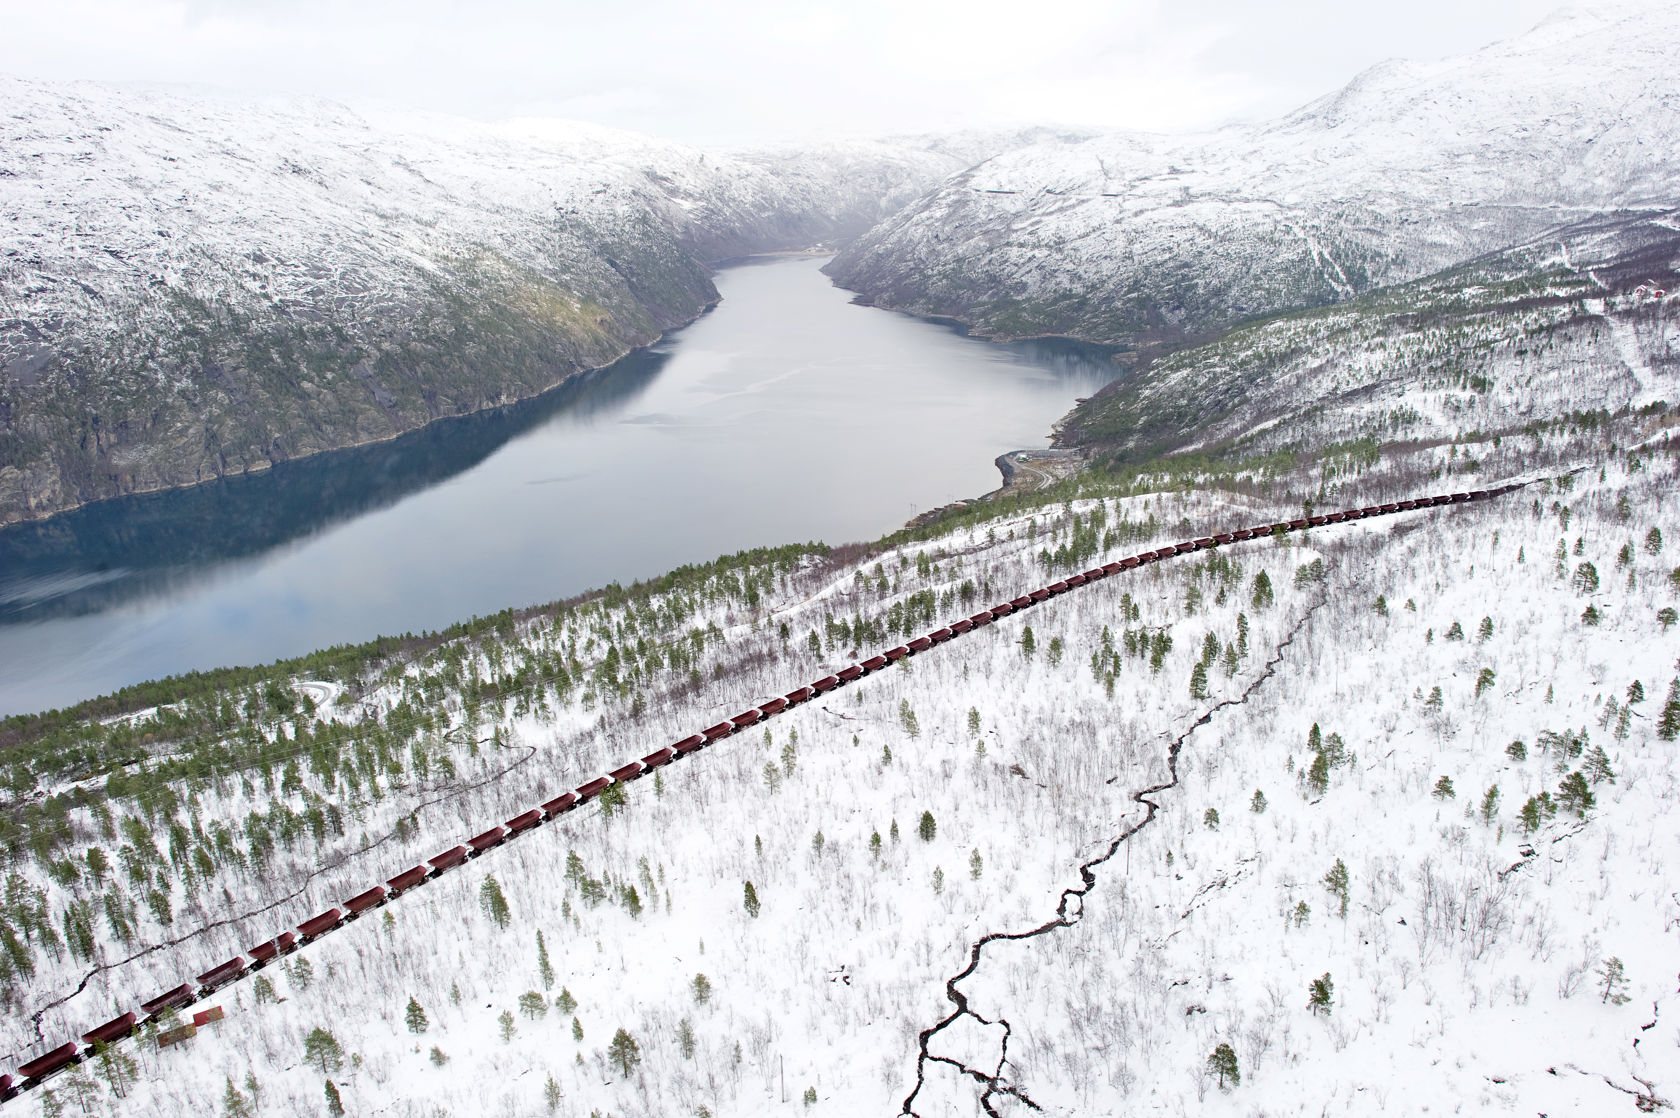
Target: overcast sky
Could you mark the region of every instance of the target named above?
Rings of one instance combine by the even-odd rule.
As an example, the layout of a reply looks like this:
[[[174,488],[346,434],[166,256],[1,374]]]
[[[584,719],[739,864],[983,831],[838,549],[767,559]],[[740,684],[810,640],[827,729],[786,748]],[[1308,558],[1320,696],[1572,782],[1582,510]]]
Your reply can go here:
[[[1030,123],[1175,130],[1282,112],[1338,86],[1375,61],[1397,56],[1425,59],[1466,52],[1528,30],[1550,7],[1527,0],[1406,0],[1402,3],[1235,0],[859,0],[810,4],[745,0],[253,0],[0,0],[0,71],[27,77],[193,82],[261,93],[312,94],[349,102],[452,112],[483,119],[542,114],[582,119],[690,142],[715,144]]]

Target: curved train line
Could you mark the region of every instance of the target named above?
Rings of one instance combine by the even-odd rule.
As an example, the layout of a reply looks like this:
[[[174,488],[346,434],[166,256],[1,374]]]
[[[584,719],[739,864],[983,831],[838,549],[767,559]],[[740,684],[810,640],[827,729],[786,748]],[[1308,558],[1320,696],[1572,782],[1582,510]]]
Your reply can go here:
[[[431,880],[598,797],[610,785],[632,781],[657,768],[685,758],[745,728],[998,619],[1084,585],[1176,555],[1326,525],[1436,506],[1484,500],[1522,488],[1529,483],[1513,483],[1498,488],[1413,499],[1253,527],[1170,545],[1067,577],[853,664],[624,765],[526,811],[376,885],[221,964],[111,1020],[21,1065],[14,1074],[0,1075],[0,1103],[10,1099],[94,1054],[94,1046],[117,1043],[172,1009],[184,1008],[212,996],[216,991],[268,965]]]

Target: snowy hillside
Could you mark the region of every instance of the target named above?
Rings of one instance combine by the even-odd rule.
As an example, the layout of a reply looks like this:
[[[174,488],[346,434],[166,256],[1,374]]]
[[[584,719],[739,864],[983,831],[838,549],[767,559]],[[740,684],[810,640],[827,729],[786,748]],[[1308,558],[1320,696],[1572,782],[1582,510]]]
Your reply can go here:
[[[1257,315],[1333,302],[1373,287],[1410,280],[1602,211],[1673,207],[1680,195],[1680,97],[1670,77],[1680,69],[1680,8],[1649,4],[1608,16],[1582,11],[1555,16],[1523,37],[1440,63],[1389,62],[1371,69],[1339,91],[1278,120],[1186,137],[1116,133],[1071,146],[1008,152],[948,181],[932,196],[891,218],[843,252],[829,268],[838,281],[882,305],[957,317],[994,336],[1062,334],[1132,345],[1204,335]]]
[[[1633,445],[1650,416],[1541,427],[1531,439],[1401,447],[1330,481],[1262,466],[1196,487],[1194,475],[989,510],[859,553],[793,548],[741,557],[593,601],[495,618],[437,644],[320,655],[280,687],[258,675],[99,727],[57,723],[9,746],[10,815],[5,1045],[22,1059],[596,773],[857,658],[1062,574],[1170,541],[1291,515],[1307,493],[1333,508],[1408,495],[1473,452],[1483,477],[1574,475],[1479,505],[1435,509],[1180,557],[1067,594],[734,736],[629,787],[622,806],[592,806],[497,850],[213,998],[228,1017],[178,1048],[128,1041],[133,1066],[95,1062],[47,1087],[125,1115],[212,1110],[254,1081],[265,1109],[324,1113],[326,1080],[352,1113],[806,1113],[913,1113],[970,1114],[984,1091],[998,1112],[1109,1113],[1366,1113],[1370,1106],[1492,1106],[1599,1114],[1677,1090],[1672,972],[1680,850],[1661,819],[1677,777],[1672,558],[1675,444]],[[1059,905],[1068,926],[980,950],[957,1018],[944,990],[981,938],[1053,925]],[[1207,1058],[1228,1043],[1242,1083],[1222,1095]],[[36,1114],[48,1097],[37,1089],[11,1105]]]
[[[1541,240],[1399,287],[1384,289],[1330,307],[1284,315],[1237,327],[1214,343],[1178,350],[1116,383],[1075,409],[1058,432],[1062,441],[1087,447],[1108,463],[1140,463],[1162,453],[1198,452],[1228,460],[1335,447],[1356,456],[1394,442],[1452,440],[1467,431],[1521,438],[1533,427],[1587,412],[1647,409],[1680,396],[1680,215],[1672,210],[1577,223]]]
[[[204,91],[0,80],[0,524],[107,495],[184,484],[338,446],[382,439],[437,418],[535,394],[580,369],[603,365],[716,302],[708,265],[724,257],[826,241],[860,230],[964,164],[924,143],[831,143],[794,151],[721,155],[592,126],[530,119],[489,125],[442,117],[360,115],[331,102],[243,101]]]

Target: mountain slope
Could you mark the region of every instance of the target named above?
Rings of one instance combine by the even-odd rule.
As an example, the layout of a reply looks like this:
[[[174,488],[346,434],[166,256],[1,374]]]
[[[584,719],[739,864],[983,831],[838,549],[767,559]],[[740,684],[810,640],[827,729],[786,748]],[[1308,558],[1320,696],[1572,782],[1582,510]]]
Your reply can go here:
[[[1059,334],[1137,346],[1209,334],[1256,315],[1331,303],[1372,287],[1409,280],[1607,209],[1671,207],[1680,193],[1680,97],[1667,76],[1680,69],[1680,11],[1651,7],[1612,19],[1583,13],[1554,17],[1520,38],[1440,63],[1384,62],[1341,89],[1279,120],[1184,137],[1116,133],[1066,147],[1008,152],[955,177],[848,248],[829,267],[837,281],[879,304],[955,317],[998,336]]]
[[[468,412],[545,390],[577,370],[603,365],[715,303],[708,264],[730,256],[827,240],[864,228],[960,166],[959,158],[907,143],[835,143],[797,151],[724,156],[596,127],[544,120],[485,125],[436,116],[363,116],[327,102],[245,101],[191,91],[0,80],[0,212],[0,522],[41,515],[113,494],[181,485],[326,449],[387,438],[440,416]]]

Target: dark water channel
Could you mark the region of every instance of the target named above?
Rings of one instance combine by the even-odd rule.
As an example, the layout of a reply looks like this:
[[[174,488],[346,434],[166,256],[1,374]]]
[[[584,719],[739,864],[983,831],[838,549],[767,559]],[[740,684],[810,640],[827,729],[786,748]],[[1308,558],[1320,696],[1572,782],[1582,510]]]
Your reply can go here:
[[[1067,343],[989,344],[943,326],[852,304],[807,257],[776,257],[728,268],[716,278],[724,303],[653,347],[525,403],[438,424],[389,443],[324,455],[191,489],[107,502],[47,522],[0,530],[0,715],[60,706],[138,681],[197,668],[265,662],[332,644],[439,627],[470,616],[552,599],[754,546],[812,539],[840,542],[877,537],[922,510],[997,487],[994,457],[1008,449],[1043,446],[1053,421],[1116,375],[1102,353]]]

